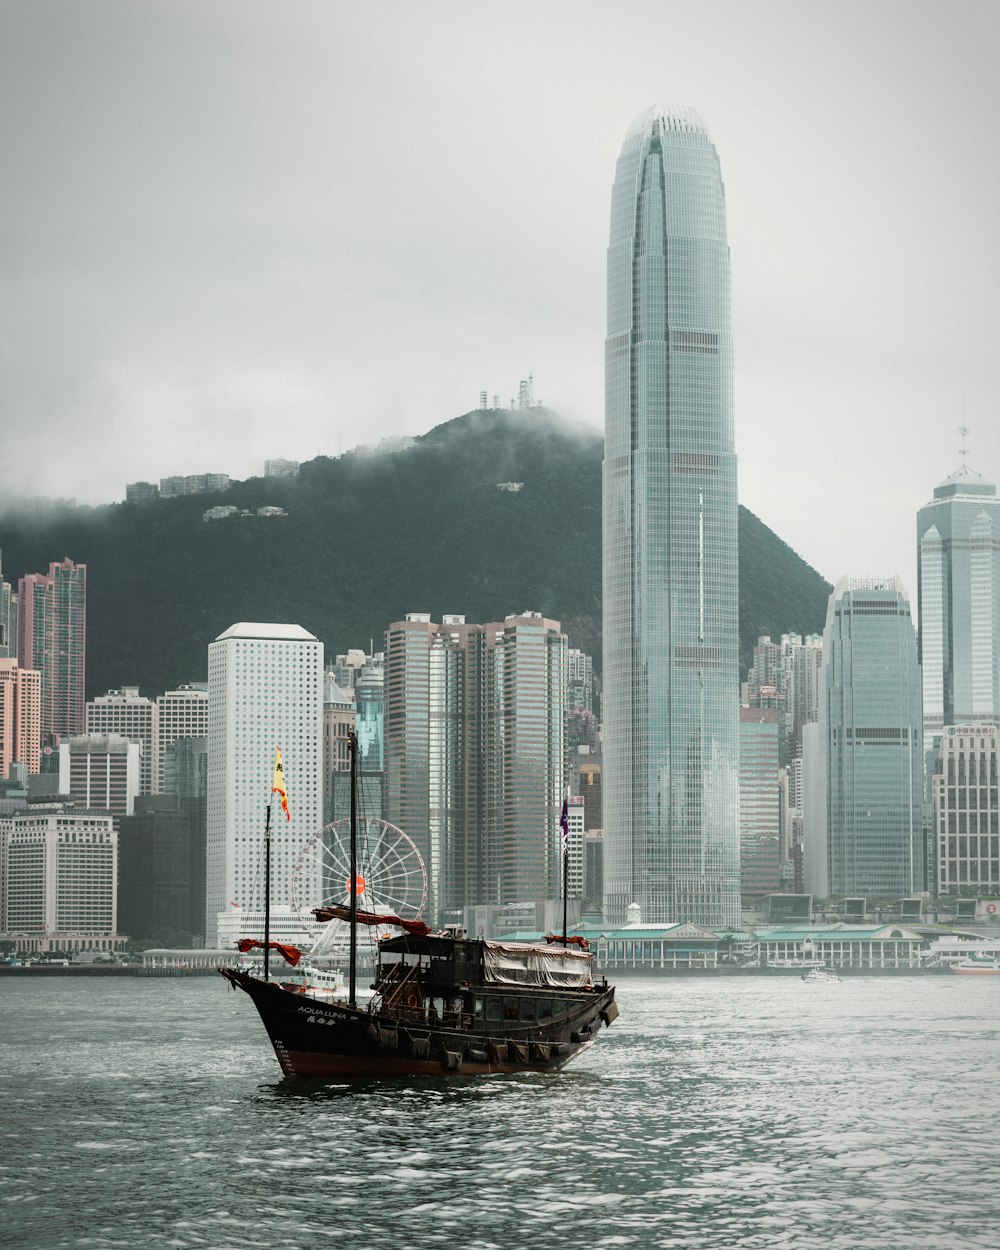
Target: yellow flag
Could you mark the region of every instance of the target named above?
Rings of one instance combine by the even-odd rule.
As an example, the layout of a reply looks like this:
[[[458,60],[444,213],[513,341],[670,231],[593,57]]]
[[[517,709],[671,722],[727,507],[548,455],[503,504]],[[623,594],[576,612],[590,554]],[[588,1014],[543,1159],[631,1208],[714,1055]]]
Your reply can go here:
[[[276,793],[280,795],[281,805],[287,819],[290,820],[290,814],[282,759],[280,746],[276,746],[272,791],[272,794]]]

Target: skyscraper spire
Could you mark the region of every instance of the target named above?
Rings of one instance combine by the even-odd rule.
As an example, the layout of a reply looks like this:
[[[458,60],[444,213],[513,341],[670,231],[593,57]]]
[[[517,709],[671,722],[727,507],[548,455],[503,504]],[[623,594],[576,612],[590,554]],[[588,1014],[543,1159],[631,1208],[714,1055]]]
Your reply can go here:
[[[968,447],[967,442],[970,431],[968,427],[964,424],[964,396],[963,398],[963,424],[958,427],[958,431],[960,438],[960,446],[959,453],[964,470],[967,466]]]

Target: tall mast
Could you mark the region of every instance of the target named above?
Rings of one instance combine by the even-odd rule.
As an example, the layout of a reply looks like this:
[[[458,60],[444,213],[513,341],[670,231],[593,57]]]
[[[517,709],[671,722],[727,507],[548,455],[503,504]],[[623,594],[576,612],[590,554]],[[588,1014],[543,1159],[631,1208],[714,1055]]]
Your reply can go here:
[[[357,919],[357,798],[356,793],[357,771],[357,733],[352,729],[347,732],[350,756],[350,879],[349,982],[349,1006],[356,1007]]]
[[[283,763],[281,759],[280,746],[275,747],[274,771],[271,790],[269,795],[266,812],[265,835],[264,934],[264,977],[265,983],[269,978],[270,922],[271,858],[271,812],[274,793],[280,793],[283,810],[289,820],[290,816],[287,799],[287,789],[284,777]]]
[[[567,919],[568,905],[568,849],[564,848],[563,853],[563,927],[562,937],[564,947],[568,946]]]
[[[264,981],[269,980],[270,922],[271,849],[271,801],[270,796],[266,810],[265,835],[265,878],[264,901]]]
[[[569,845],[568,810],[569,787],[567,786],[564,798],[560,820],[562,856],[563,880],[562,884],[563,902],[563,914],[562,939],[564,948],[568,946],[567,920],[568,914],[568,867]]]

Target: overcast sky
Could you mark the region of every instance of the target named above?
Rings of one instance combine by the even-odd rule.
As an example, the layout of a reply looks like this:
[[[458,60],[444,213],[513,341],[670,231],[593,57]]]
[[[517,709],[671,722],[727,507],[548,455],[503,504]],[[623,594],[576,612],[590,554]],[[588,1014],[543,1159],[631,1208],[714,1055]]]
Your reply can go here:
[[[605,268],[610,190],[620,144],[633,117],[655,100],[695,106],[711,128],[726,184],[732,265],[739,498],[827,577],[900,573],[914,597],[914,512],[960,462],[958,426],[970,427],[968,463],[995,480],[1000,476],[1000,6],[993,0],[645,2],[359,3],[355,0],[5,0],[0,8],[2,370],[0,484],[8,492],[74,495],[81,503],[123,499],[126,481],[195,472],[261,473],[265,457],[311,458],[396,434],[418,434],[477,405],[480,389],[508,400],[531,369],[539,398],[563,414],[602,428]]]

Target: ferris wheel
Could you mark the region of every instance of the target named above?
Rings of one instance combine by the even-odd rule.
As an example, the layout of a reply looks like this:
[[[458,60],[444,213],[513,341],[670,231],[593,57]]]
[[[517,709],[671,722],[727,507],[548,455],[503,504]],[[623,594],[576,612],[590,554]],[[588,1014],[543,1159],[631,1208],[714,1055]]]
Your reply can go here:
[[[428,879],[425,864],[413,840],[400,829],[381,819],[360,817],[357,826],[357,906],[363,911],[393,914],[407,920],[421,918],[427,905]],[[342,818],[326,826],[305,843],[292,874],[291,902],[305,930],[314,938],[313,953],[331,952],[340,945],[346,925],[338,920],[320,924],[311,914],[314,907],[350,905],[350,819]]]

